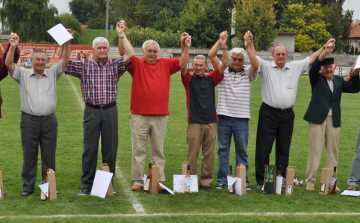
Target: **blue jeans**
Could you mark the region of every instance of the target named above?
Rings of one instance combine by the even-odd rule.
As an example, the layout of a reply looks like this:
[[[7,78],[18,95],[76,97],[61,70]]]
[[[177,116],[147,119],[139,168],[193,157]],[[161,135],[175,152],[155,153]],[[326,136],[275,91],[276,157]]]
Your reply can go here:
[[[232,134],[233,135],[235,144],[236,160],[236,166],[239,164],[243,164],[246,168],[246,184],[249,185],[248,174],[248,159],[247,150],[249,130],[248,119],[246,118],[235,118],[227,116],[219,115],[218,128],[218,161],[217,178],[217,182],[227,185],[227,177],[229,174],[229,157]],[[232,169],[235,171],[235,167]],[[232,173],[235,175],[235,172]]]

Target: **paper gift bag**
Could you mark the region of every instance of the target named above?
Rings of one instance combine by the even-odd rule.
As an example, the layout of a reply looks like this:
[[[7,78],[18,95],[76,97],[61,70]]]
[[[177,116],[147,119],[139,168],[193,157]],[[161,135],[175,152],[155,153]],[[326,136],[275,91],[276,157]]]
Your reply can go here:
[[[293,189],[295,173],[295,170],[293,166],[288,166],[286,172],[285,189],[285,195],[292,195],[293,193]]]
[[[275,186],[276,174],[275,176],[276,170],[276,166],[274,165],[266,165],[265,168],[264,185],[264,194],[275,194]]]
[[[152,178],[150,184],[149,192],[153,194],[157,194],[159,190],[159,166],[155,163],[153,163],[151,170],[151,174]]]
[[[49,193],[48,200],[57,200],[57,195],[56,184],[56,180],[55,171],[50,168],[46,171],[46,175],[45,179],[49,184]]]
[[[319,194],[323,195],[327,195],[328,193],[329,188],[330,174],[330,167],[325,166],[322,168],[320,184]]]
[[[238,164],[236,167],[236,176],[237,178],[241,178],[241,193],[242,195],[246,194],[246,167],[242,164]]]
[[[2,171],[0,167],[0,200],[3,200],[4,199],[3,184],[2,175]]]
[[[187,173],[187,161],[183,161],[182,164],[182,175],[186,175]]]
[[[114,195],[113,190],[112,182],[110,182],[106,195],[112,196]],[[102,170],[108,172],[110,172],[109,167],[107,163],[103,163],[100,168]]]

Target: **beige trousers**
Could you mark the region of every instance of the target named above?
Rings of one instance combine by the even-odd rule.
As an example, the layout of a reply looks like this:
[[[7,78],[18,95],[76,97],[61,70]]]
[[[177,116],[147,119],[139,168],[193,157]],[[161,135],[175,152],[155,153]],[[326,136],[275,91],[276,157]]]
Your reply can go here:
[[[321,158],[324,142],[325,140],[325,145],[327,152],[327,164],[331,170],[331,175],[333,175],[333,168],[338,165],[338,149],[340,133],[340,127],[334,128],[332,118],[331,116],[328,116],[322,124],[317,124],[309,122],[309,147],[307,167],[306,174],[306,186],[315,186],[316,179],[316,175],[318,170]]]
[[[194,123],[188,123],[187,134],[188,151],[187,158],[187,162],[190,166],[190,171],[192,175],[197,175],[197,161],[201,146],[202,148],[201,166],[200,183],[201,186],[210,186],[214,178],[214,152],[216,139],[217,127],[217,123],[204,124]]]
[[[146,158],[146,151],[148,136],[150,136],[151,158],[151,163],[156,162],[159,167],[159,181],[164,183],[165,179],[164,171],[165,165],[165,158],[163,154],[163,144],[165,137],[167,123],[168,119],[168,115],[137,115],[131,114],[131,128],[132,150],[132,180],[135,185],[139,185],[143,186],[143,182],[144,166]]]

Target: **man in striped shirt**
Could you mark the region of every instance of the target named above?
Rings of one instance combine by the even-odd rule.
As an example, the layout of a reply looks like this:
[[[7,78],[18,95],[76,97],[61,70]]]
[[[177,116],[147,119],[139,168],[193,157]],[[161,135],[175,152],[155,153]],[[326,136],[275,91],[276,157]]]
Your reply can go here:
[[[250,83],[257,78],[257,74],[258,62],[256,58],[256,53],[253,44],[253,35],[248,31],[244,37],[245,45],[249,56],[251,67],[244,67],[245,62],[246,52],[243,48],[233,48],[230,52],[230,65],[224,71],[224,80],[219,84],[218,95],[218,105],[217,109],[218,117],[218,152],[217,189],[223,189],[227,184],[227,177],[229,174],[229,157],[231,138],[233,135],[235,141],[236,165],[243,164],[246,168],[246,186],[247,190],[251,190],[248,178],[248,158],[247,151],[249,127],[248,122],[250,118]],[[220,47],[221,36],[226,32],[220,34],[220,40],[213,46],[208,55],[211,61],[215,70],[221,63],[216,55]]]
[[[125,35],[126,23],[122,20],[117,23],[116,29],[119,36],[119,51],[121,45],[125,50],[125,55],[115,59],[108,59],[109,47],[109,43],[107,39],[102,37],[95,38],[93,42],[93,52],[95,56],[94,60],[85,59],[70,61],[65,73],[71,75],[80,79],[81,83],[82,97],[86,104],[84,111],[83,132],[84,136],[84,140],[82,160],[82,173],[81,178],[82,184],[82,188],[78,195],[85,195],[90,193],[93,183],[97,162],[99,138],[101,133],[101,150],[103,163],[109,164],[110,172],[115,174],[116,159],[118,144],[118,113],[116,103],[119,77],[130,67],[130,62],[135,53]],[[124,52],[119,52],[120,56]]]

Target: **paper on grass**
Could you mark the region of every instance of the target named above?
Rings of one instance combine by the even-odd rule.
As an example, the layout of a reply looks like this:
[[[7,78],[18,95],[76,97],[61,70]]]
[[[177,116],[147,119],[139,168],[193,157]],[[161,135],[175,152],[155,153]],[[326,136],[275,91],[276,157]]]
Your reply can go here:
[[[281,176],[276,176],[276,194],[281,194],[281,191],[283,183],[283,177]]]
[[[100,198],[105,198],[108,188],[110,184],[113,173],[105,171],[99,170],[97,170],[95,176],[93,185],[90,196],[91,195],[94,196],[102,197]]]
[[[47,182],[48,183],[40,184],[39,187],[41,190],[42,191],[43,191],[47,198],[49,195],[49,183]]]
[[[359,69],[360,67],[360,55],[359,55],[356,61],[356,66],[355,64],[354,70],[357,69]]]
[[[242,187],[241,178],[235,177],[235,194],[240,195],[242,195]]]
[[[360,191],[346,190],[344,190],[341,194],[341,195],[352,196],[360,196]]]
[[[231,177],[227,176],[228,186],[228,191],[232,185],[236,182],[236,179],[233,177]]]
[[[170,194],[174,195],[174,192],[170,189],[161,183],[159,181],[159,185],[163,187],[163,189],[164,187],[166,191],[167,190]]]
[[[69,40],[73,39],[73,37],[66,29],[61,23],[59,23],[47,31],[55,40],[59,45],[62,45]]]
[[[173,175],[173,188],[174,192],[179,193],[183,193],[185,192],[186,184],[185,179],[184,179],[186,175]],[[191,179],[192,178],[190,187],[190,191],[191,193],[196,192],[198,192],[198,188],[197,175],[190,175]]]

